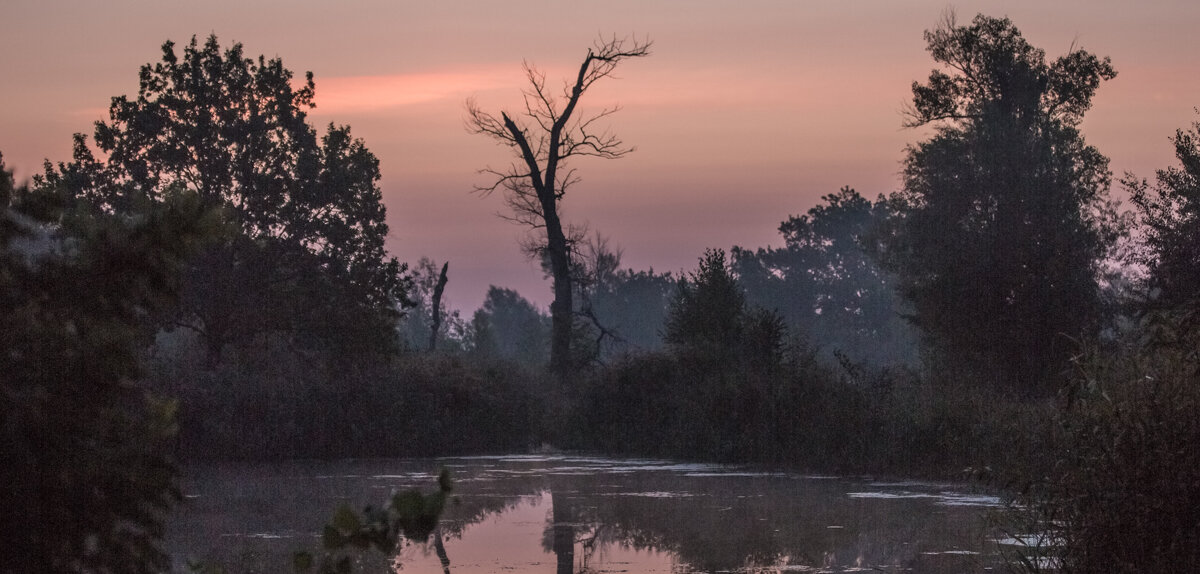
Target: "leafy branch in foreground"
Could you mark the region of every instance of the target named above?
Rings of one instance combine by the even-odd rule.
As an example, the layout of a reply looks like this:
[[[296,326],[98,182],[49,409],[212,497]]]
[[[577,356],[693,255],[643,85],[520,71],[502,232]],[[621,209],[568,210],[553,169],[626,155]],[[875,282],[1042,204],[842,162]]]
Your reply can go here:
[[[298,572],[317,572],[321,574],[347,574],[353,571],[354,557],[347,550],[365,551],[373,548],[388,556],[393,555],[403,538],[425,542],[436,529],[447,500],[453,489],[449,471],[443,468],[438,475],[438,490],[427,495],[413,489],[394,494],[385,508],[366,507],[361,514],[344,505],[336,511],[331,521],[323,530],[322,538],[324,553],[319,559],[305,550],[294,554],[293,568]]]

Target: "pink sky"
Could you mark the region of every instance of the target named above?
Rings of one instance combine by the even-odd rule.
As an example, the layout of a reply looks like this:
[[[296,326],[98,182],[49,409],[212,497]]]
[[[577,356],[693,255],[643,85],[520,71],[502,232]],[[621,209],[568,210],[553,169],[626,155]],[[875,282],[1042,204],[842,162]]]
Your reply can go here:
[[[223,45],[242,41],[248,55],[280,56],[294,72],[313,71],[317,86],[314,124],[347,123],[380,159],[394,255],[411,262],[422,256],[450,262],[449,300],[468,313],[480,304],[489,283],[514,288],[543,305],[551,299],[549,284],[516,246],[523,230],[495,217],[503,202],[469,193],[487,180],[475,170],[508,162],[507,151],[463,129],[464,99],[474,96],[487,111],[517,104],[525,59],[546,70],[553,81],[572,72],[597,34],[649,36],[655,43],[652,57],[628,62],[584,97],[584,111],[618,103],[624,108],[608,124],[638,151],[619,161],[577,161],[582,181],[564,200],[567,217],[612,237],[633,269],[690,270],[704,248],[778,244],[776,226],[790,214],[804,213],[824,194],[849,184],[870,197],[896,189],[903,148],[925,134],[899,128],[912,81],[925,79],[932,66],[921,37],[948,6],[944,1],[678,1],[617,0],[605,2],[541,1],[371,2],[121,0],[112,2],[5,0],[0,45],[0,151],[19,179],[28,178],[45,159],[68,160],[73,132],[91,133],[93,121],[104,118],[111,96],[136,93],[138,66],[159,59],[161,42],[217,33]],[[964,23],[978,13],[1011,17],[1029,40],[1053,58],[1075,45],[1112,58],[1120,76],[1102,87],[1082,129],[1090,142],[1111,158],[1115,175],[1131,170],[1145,177],[1174,161],[1168,137],[1194,120],[1200,97],[1200,1],[1045,0],[955,2],[953,6]]]

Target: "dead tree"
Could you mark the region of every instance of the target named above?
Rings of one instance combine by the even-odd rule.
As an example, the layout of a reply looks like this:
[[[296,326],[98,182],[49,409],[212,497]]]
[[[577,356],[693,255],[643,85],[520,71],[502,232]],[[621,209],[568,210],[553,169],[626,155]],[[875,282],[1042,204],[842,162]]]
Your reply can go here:
[[[568,188],[578,181],[575,171],[564,164],[569,158],[583,156],[616,159],[634,150],[596,123],[620,108],[607,108],[592,114],[575,114],[580,97],[597,81],[611,75],[621,60],[649,55],[650,41],[615,37],[598,40],[588,51],[573,83],[564,81],[562,93],[558,96],[547,89],[545,75],[527,62],[524,67],[530,87],[524,90],[524,110],[515,116],[501,110],[499,117],[483,111],[473,99],[467,102],[467,125],[471,132],[488,136],[513,150],[517,158],[506,170],[487,168],[481,171],[496,178],[488,185],[476,187],[484,195],[504,188],[506,203],[512,212],[507,219],[535,230],[539,236],[528,248],[530,255],[548,258],[553,281],[554,299],[551,305],[552,328],[550,368],[562,377],[570,372],[570,349],[573,318],[571,244],[560,217],[559,204]]]
[[[431,306],[431,329],[428,347],[430,352],[436,351],[436,348],[442,321],[442,308],[441,301],[447,281],[448,261],[443,265],[432,295]]]

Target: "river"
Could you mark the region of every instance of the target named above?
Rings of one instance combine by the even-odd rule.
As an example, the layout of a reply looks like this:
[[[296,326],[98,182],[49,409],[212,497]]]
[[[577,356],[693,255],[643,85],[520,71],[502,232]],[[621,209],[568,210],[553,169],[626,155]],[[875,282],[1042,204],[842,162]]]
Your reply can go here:
[[[290,572],[293,551],[320,548],[319,532],[340,504],[381,506],[393,491],[414,488],[436,490],[435,475],[443,466],[452,472],[457,501],[447,507],[438,534],[427,543],[407,542],[394,557],[369,556],[360,571],[405,573],[564,572],[880,572],[950,573],[1002,571],[1000,533],[989,526],[988,513],[1001,511],[1000,499],[962,485],[915,481],[889,481],[751,470],[744,467],[557,455],[392,460],[308,461],[277,463],[198,465],[184,469],[183,501],[169,523],[167,546],[181,572],[191,559],[224,567],[227,572]]]

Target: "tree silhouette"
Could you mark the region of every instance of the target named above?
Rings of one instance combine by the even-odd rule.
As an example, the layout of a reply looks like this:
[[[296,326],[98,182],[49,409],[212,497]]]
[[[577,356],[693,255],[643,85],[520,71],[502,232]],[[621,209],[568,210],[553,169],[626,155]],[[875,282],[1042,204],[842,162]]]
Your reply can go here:
[[[726,356],[729,350],[741,340],[743,332],[743,320],[746,310],[745,294],[730,270],[723,250],[709,248],[700,260],[697,270],[679,279],[675,296],[671,302],[664,326],[664,340],[677,349],[695,349],[699,355]]]
[[[1194,122],[1190,130],[1178,130],[1172,140],[1180,165],[1157,171],[1154,186],[1128,175],[1123,181],[1139,216],[1146,251],[1140,254],[1137,262],[1145,266],[1149,273],[1148,284],[1154,294],[1149,303],[1152,308],[1172,308],[1184,304],[1200,302],[1200,122]]]
[[[790,217],[779,226],[785,246],[779,248],[733,249],[733,269],[746,290],[749,302],[761,307],[777,310],[794,331],[805,336],[812,345],[877,363],[898,362],[907,358],[909,347],[892,278],[871,256],[878,228],[893,216],[890,204],[884,197],[873,203],[849,187],[843,187],[836,193],[828,194],[804,215]]]
[[[1051,391],[1073,349],[1071,339],[1095,333],[1100,313],[1098,265],[1116,240],[1115,211],[1108,197],[1110,178],[1107,159],[1084,141],[1078,127],[1100,82],[1116,77],[1110,62],[1077,48],[1047,64],[1043,51],[1030,45],[1010,20],[978,15],[970,25],[958,26],[950,14],[939,27],[925,34],[929,52],[945,70],[933,70],[927,84],[914,83],[907,126],[935,126],[933,137],[907,149],[903,189],[890,197],[898,214],[879,250],[886,267],[899,276],[901,293],[911,302],[914,321],[937,347],[966,364],[982,365],[1002,381],[1032,393]]]
[[[485,194],[504,188],[506,203],[511,210],[510,220],[546,234],[528,247],[532,255],[547,257],[553,279],[554,300],[551,305],[552,329],[550,364],[552,371],[562,376],[569,372],[573,321],[572,246],[561,219],[559,204],[569,187],[579,181],[574,169],[567,167],[565,162],[574,157],[620,158],[633,150],[613,134],[598,126],[597,122],[616,112],[618,108],[608,108],[592,114],[576,113],[581,96],[596,82],[611,75],[619,63],[625,60],[649,55],[650,41],[614,38],[598,40],[588,52],[573,83],[564,83],[563,92],[557,96],[547,86],[544,74],[528,63],[524,66],[529,87],[524,93],[524,110],[515,116],[501,110],[499,117],[483,111],[473,99],[467,101],[468,127],[472,133],[485,135],[512,149],[518,158],[506,170],[487,168],[482,171],[495,177],[494,182],[476,189]]]
[[[310,338],[333,325],[353,330],[374,326],[373,339],[388,331],[398,303],[405,301],[405,267],[385,253],[384,240],[388,231],[380,188],[378,160],[345,126],[330,126],[321,138],[307,121],[306,110],[314,105],[315,86],[310,72],[298,88],[292,86],[293,75],[278,59],[246,58],[239,43],[223,51],[214,35],[201,44],[194,37],[179,55],[170,40],[162,46],[162,61],[141,66],[138,96],[113,98],[107,122],[96,122],[94,142],[104,156],[97,160],[83,135],[76,134],[73,162],[51,166],[36,180],[38,187],[61,187],[105,212],[125,213],[143,199],[157,201],[169,189],[189,189],[208,206],[221,209],[234,231],[224,241],[215,242],[192,260],[175,324],[200,332],[214,356],[228,343],[247,340],[264,333],[284,333],[296,340]],[[345,331],[319,335],[327,341],[349,340]]]
[[[475,340],[473,346],[474,352],[481,357],[496,357],[514,361],[529,366],[544,366],[546,362],[547,338],[545,315],[530,302],[513,290],[490,286],[483,304],[473,315],[472,324]]]
[[[436,351],[442,322],[442,298],[448,279],[448,262],[444,262],[433,290],[430,307],[430,311],[432,316],[430,324],[430,335],[428,348],[431,352]]]
[[[146,316],[171,304],[178,293],[178,270],[188,251],[213,230],[216,219],[191,192],[170,192],[160,202],[135,204],[126,215],[97,214],[70,204],[59,190],[16,189],[0,161],[0,346],[0,418],[3,422],[4,463],[0,467],[0,506],[5,510],[0,520],[0,572],[91,572],[136,573],[162,572],[170,567],[170,558],[160,548],[166,514],[179,496],[171,453],[174,447],[176,402],[150,396],[138,382]]]

